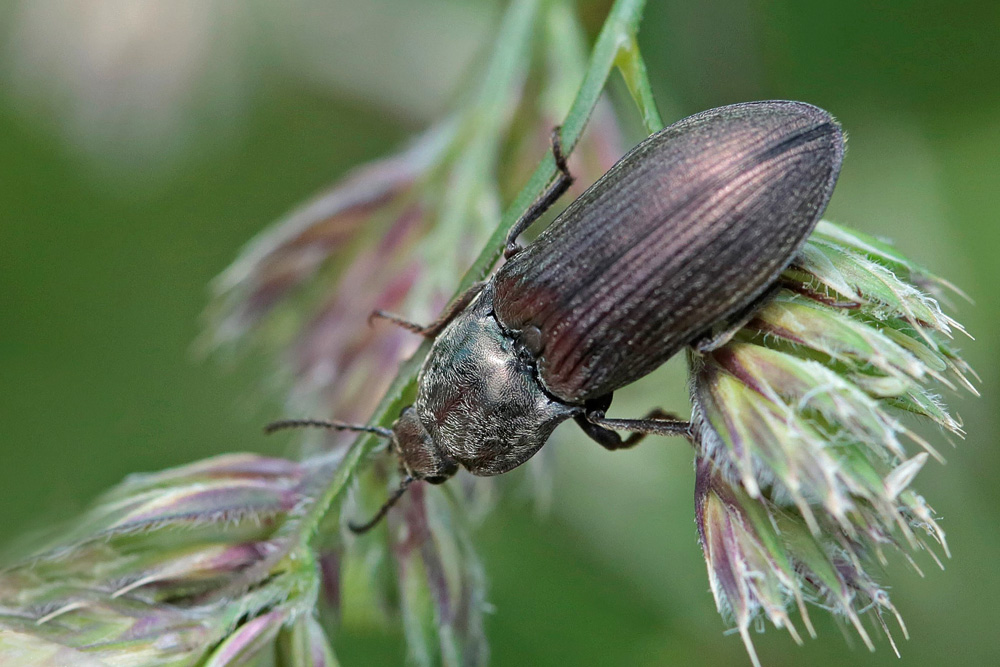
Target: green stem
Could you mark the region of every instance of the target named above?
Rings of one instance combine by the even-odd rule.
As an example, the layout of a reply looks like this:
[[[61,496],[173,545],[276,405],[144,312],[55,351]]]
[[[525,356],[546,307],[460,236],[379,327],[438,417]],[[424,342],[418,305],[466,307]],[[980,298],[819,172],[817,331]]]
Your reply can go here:
[[[570,152],[578,142],[593,109],[597,103],[613,67],[622,63],[638,75],[631,77],[639,83],[639,90],[649,90],[644,67],[636,68],[636,57],[621,54],[635,49],[635,39],[646,0],[616,0],[594,45],[586,73],[573,103],[562,124],[562,142],[565,151]],[[355,473],[378,450],[379,441],[376,436],[364,435],[357,439],[332,471],[328,466],[316,471],[315,480],[323,486],[314,503],[305,510],[300,520],[292,528],[303,543],[310,541],[324,516],[342,497]],[[507,234],[523,211],[539,197],[556,175],[555,163],[551,151],[541,162],[518,195],[507,209],[495,231],[458,285],[456,295],[464,291],[473,283],[486,277],[501,255]],[[431,341],[425,341],[411,358],[405,362],[373,415],[373,423],[388,426],[405,406],[412,402],[415,391],[417,374],[431,346]],[[534,2],[514,3],[506,16],[500,35],[508,34],[508,23],[522,17],[525,5],[536,6]],[[645,118],[654,107],[650,94],[640,106]],[[501,43],[494,55],[505,50]]]
[[[449,186],[445,191],[440,211],[430,232],[424,241],[425,253],[430,254],[428,250],[448,245],[446,240],[461,236],[469,221],[476,218],[475,208],[483,192],[490,187],[492,166],[496,163],[500,146],[511,116],[512,100],[517,100],[531,60],[532,47],[542,6],[542,0],[515,0],[509,7],[497,37],[496,45],[473,101],[464,111],[458,139],[461,148],[448,169]],[[469,257],[459,254],[453,260],[437,262],[431,265],[433,276],[420,287],[428,294],[437,293],[442,285],[452,286],[455,272],[463,268]]]
[[[624,79],[632,97],[641,114],[646,130],[651,134],[663,129],[664,125],[663,121],[656,106],[648,76],[647,69],[634,35],[620,51],[616,64]]]
[[[632,43],[637,32],[645,0],[618,0],[613,6],[592,51],[590,62],[576,97],[562,124],[561,136],[563,149],[567,153],[571,152],[579,140],[587,121],[603,90],[608,77],[618,58],[620,51]],[[500,223],[475,262],[463,278],[456,293],[460,293],[473,283],[486,277],[502,253],[507,234],[519,217],[541,194],[556,175],[556,165],[550,151],[538,166],[526,185],[507,209]]]
[[[571,0],[562,0],[552,3],[546,15],[544,35],[545,45],[545,61],[546,74],[539,96],[540,108],[543,112],[543,118],[551,118],[554,125],[555,119],[564,117],[576,96],[580,84],[586,72],[589,49],[588,39],[577,17],[575,3]]]

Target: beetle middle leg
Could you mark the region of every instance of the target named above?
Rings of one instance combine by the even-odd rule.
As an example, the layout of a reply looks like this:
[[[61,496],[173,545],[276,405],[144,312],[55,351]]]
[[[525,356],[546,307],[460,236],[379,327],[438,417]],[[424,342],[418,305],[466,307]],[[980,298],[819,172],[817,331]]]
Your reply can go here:
[[[644,419],[609,419],[604,417],[602,411],[592,411],[575,417],[575,421],[587,435],[607,449],[612,450],[631,448],[638,444],[649,434],[682,436],[691,439],[690,422],[679,419],[675,416],[658,408],[650,411]],[[623,440],[616,430],[631,431],[630,435]]]
[[[397,315],[380,310],[373,311],[368,319],[370,325],[374,319],[384,319],[394,323],[414,333],[430,338],[434,338],[460,313],[469,305],[482,290],[486,284],[485,282],[475,282],[457,298],[447,306],[440,316],[431,324],[424,326],[411,322]]]
[[[552,131],[550,138],[553,156],[559,172],[556,179],[547,189],[525,212],[512,227],[507,237],[504,253],[505,259],[509,259],[518,253],[522,248],[516,243],[517,238],[532,224],[546,212],[568,189],[574,180],[566,162],[566,157],[563,153],[560,135],[562,126],[555,126]]]

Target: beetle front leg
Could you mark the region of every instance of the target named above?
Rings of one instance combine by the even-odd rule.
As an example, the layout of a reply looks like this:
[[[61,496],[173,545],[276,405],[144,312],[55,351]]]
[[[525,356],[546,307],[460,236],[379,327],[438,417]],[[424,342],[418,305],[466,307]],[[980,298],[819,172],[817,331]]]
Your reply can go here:
[[[579,415],[574,419],[586,434],[607,449],[614,450],[634,447],[648,434],[679,436],[691,439],[690,422],[681,420],[675,416],[658,408],[650,411],[644,419],[609,419],[604,417],[602,411],[591,411],[583,415]],[[630,435],[623,440],[616,430],[632,431]]]
[[[512,227],[507,237],[504,253],[505,259],[509,259],[520,251],[521,247],[517,245],[516,240],[524,231],[547,211],[568,189],[574,180],[566,162],[566,157],[563,153],[560,134],[562,126],[556,126],[551,133],[551,144],[553,156],[559,172],[556,179],[547,189],[525,212]]]
[[[412,332],[430,338],[434,338],[460,313],[465,310],[468,306],[482,290],[486,284],[483,280],[473,284],[445,308],[441,315],[431,324],[424,326],[411,322],[397,315],[381,310],[375,310],[369,316],[368,321],[370,325],[376,319],[384,319]]]

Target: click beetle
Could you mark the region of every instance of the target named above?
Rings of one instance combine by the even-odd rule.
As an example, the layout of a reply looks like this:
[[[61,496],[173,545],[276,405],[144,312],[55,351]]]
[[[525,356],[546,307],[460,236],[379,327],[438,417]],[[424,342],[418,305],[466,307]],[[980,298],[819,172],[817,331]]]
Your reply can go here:
[[[436,322],[424,328],[382,311],[375,314],[435,340],[418,375],[417,398],[388,429],[316,420],[286,420],[269,425],[269,431],[296,425],[373,432],[388,439],[401,464],[401,485],[370,522],[350,527],[360,533],[376,524],[413,481],[441,484],[463,467],[476,476],[498,475],[517,467],[537,452],[558,424],[572,417],[586,434],[608,449],[630,447],[648,433],[689,436],[690,423],[659,413],[643,419],[606,419],[613,392],[649,373],[688,345],[704,353],[724,343],[768,296],[780,274],[791,263],[825,209],[839,175],[844,149],[843,131],[829,113],[814,106],[792,101],[762,101],[724,106],[690,116],[645,139],[564,210],[531,244],[521,249],[515,239],[568,188],[572,180],[560,148],[558,127],[553,134],[553,152],[560,176],[512,228],[504,255],[508,261],[487,281],[475,285],[453,302]],[[632,432],[624,441],[616,431]]]

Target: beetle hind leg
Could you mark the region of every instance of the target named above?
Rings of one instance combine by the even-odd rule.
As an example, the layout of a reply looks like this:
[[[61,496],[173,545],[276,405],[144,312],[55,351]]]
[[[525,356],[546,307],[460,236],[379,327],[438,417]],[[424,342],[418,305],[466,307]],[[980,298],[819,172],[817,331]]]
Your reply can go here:
[[[732,315],[721,323],[721,329],[711,330],[690,344],[698,353],[705,354],[717,350],[731,341],[739,331],[743,328],[756,316],[757,312],[773,298],[783,286],[779,282],[769,288],[746,307]]]
[[[638,444],[649,434],[680,436],[691,439],[691,424],[657,408],[651,411],[642,419],[608,419],[603,416],[603,411],[591,411],[586,414],[575,417],[575,421],[587,435],[607,449],[612,450],[631,448]],[[617,430],[630,431],[630,435],[623,440]]]
[[[561,135],[561,125],[553,128],[550,139],[554,161],[559,171],[556,178],[543,194],[530,206],[509,231],[506,242],[504,253],[504,258],[509,259],[518,253],[522,248],[516,243],[517,238],[532,224],[546,212],[568,189],[572,185],[574,178],[569,170],[562,148]]]

